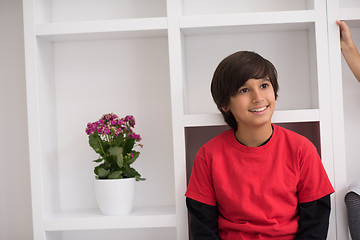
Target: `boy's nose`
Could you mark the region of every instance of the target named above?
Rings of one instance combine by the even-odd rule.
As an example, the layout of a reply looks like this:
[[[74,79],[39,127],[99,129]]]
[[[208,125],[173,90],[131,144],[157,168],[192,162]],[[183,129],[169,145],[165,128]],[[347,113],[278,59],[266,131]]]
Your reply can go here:
[[[254,92],[253,90],[252,98],[252,102],[255,103],[260,102],[262,100],[262,96],[260,92],[261,91],[256,90]]]

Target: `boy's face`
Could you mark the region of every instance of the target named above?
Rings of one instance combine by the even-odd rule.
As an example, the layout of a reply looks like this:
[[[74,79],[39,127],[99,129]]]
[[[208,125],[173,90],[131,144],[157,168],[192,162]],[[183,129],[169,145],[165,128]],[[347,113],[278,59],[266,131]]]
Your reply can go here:
[[[234,96],[230,97],[230,102],[229,106],[225,109],[226,111],[230,110],[234,116],[238,124],[238,128],[250,128],[262,126],[264,124],[271,124],[271,118],[275,109],[275,96],[274,92],[273,87],[269,79],[266,78],[262,79],[251,79],[247,80],[243,86],[239,88],[238,93]]]

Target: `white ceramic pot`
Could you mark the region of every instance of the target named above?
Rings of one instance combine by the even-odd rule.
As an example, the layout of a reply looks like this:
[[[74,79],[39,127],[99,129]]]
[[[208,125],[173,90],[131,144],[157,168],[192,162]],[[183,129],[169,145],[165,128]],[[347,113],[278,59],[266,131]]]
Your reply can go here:
[[[128,178],[124,179],[95,179],[95,192],[99,208],[101,212],[105,215],[122,215],[130,213],[132,211],[134,199],[135,191],[135,178]]]

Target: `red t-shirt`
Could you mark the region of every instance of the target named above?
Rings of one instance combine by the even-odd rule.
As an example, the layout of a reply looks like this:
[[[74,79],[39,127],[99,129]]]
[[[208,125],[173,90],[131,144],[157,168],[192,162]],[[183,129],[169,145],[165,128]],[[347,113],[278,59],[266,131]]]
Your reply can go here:
[[[298,229],[298,203],[314,201],[334,192],[333,188],[327,176],[315,147],[308,139],[296,133],[273,124],[274,131],[271,139],[265,145],[258,147],[248,147],[241,144],[236,140],[233,129],[226,131],[211,140],[200,148],[195,159],[186,196],[200,202],[218,207],[219,213],[218,221],[219,225],[219,234],[222,239],[275,239],[279,240],[288,239],[294,239]]]

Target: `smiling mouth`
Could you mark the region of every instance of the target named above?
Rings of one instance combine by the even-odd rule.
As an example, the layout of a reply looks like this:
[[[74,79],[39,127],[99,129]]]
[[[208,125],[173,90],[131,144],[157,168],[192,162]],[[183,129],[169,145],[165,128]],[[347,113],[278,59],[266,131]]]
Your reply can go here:
[[[267,109],[268,106],[265,106],[261,108],[250,109],[249,111],[252,112],[261,112]]]

